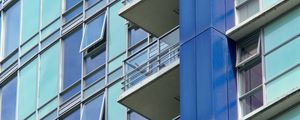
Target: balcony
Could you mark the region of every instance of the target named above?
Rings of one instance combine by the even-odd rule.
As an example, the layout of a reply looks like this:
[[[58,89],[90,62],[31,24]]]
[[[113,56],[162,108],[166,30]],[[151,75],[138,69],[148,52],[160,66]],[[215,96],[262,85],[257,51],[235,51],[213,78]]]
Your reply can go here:
[[[175,29],[155,42],[153,42],[149,45],[131,57],[124,61],[126,70],[123,85],[124,85],[123,89],[124,91],[119,98],[119,102],[129,108],[139,113],[147,118],[155,120],[170,120],[174,118],[179,115],[179,42],[179,29]],[[155,51],[153,49],[155,45],[159,47]]]
[[[144,29],[146,31],[156,36],[156,37],[161,36],[169,30],[175,27],[179,24],[179,17],[178,12],[179,14],[178,0],[123,0],[124,5],[119,14],[121,16],[132,23],[133,23]]]

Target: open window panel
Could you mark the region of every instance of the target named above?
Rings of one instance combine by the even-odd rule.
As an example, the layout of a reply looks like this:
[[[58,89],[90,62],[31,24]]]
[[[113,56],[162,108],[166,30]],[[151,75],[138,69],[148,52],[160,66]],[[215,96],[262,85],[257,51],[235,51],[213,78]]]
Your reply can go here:
[[[88,102],[84,103],[83,108],[83,112],[81,118],[82,116],[81,120],[104,120],[105,118],[105,114],[104,116],[105,112],[104,113],[105,109],[105,94],[103,93],[101,94],[96,96],[91,98],[92,99],[90,99],[86,101]]]
[[[237,52],[238,52],[237,56],[237,60],[236,67],[240,68],[241,67],[245,66],[248,62],[249,63],[260,56],[261,52],[261,41],[260,32],[256,32],[256,33],[250,35],[244,39],[239,42],[237,48]]]
[[[98,44],[97,43],[105,41],[106,26],[107,16],[107,12],[103,12],[101,13],[95,17],[92,18],[85,23],[84,32],[82,39],[80,52],[86,51],[87,50],[92,47],[94,47]]]

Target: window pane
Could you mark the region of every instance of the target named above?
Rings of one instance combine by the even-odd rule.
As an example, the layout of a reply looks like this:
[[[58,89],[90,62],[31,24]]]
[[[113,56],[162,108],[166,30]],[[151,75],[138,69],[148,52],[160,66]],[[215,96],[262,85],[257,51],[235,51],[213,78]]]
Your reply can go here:
[[[101,78],[105,77],[105,72],[106,74],[105,67],[103,67],[88,76],[85,78],[85,87],[89,86],[90,85]]]
[[[73,9],[66,14],[64,16],[64,23],[67,23],[71,21],[75,18],[80,14],[83,12],[83,4],[81,3],[80,5],[76,6],[77,7]]]
[[[61,0],[42,0],[42,28],[43,28],[47,25],[53,21],[61,15]]]
[[[86,2],[87,8],[86,6],[85,18],[89,18],[90,17],[99,11],[99,10],[104,8],[106,4],[107,1],[105,0],[87,0]],[[98,2],[99,1],[101,2]]]
[[[101,95],[97,97],[91,101],[84,105],[83,115],[82,120],[99,120],[100,118],[101,111],[102,109],[103,102],[104,98],[103,100],[103,95]]]
[[[74,111],[64,118],[61,120],[80,120],[80,110],[78,109]]]
[[[22,11],[23,12],[22,17],[22,37],[21,41],[24,42],[28,40],[31,37],[38,32],[39,28],[40,8],[40,0],[23,0],[23,4]]]
[[[35,111],[36,107],[37,89],[37,79],[38,65],[38,61],[35,59],[30,63],[20,70],[19,91],[19,100],[18,109],[19,107],[18,113],[19,119],[24,119],[28,116]]]
[[[239,22],[243,22],[244,21],[255,14],[259,12],[259,0],[250,0],[250,1],[246,3],[238,8],[236,9],[238,10]]]
[[[128,116],[129,118],[129,120],[148,120],[139,114],[135,112],[130,112]]]
[[[119,2],[110,7],[109,16],[109,22],[108,22],[109,27],[108,31],[109,29],[109,40],[108,38],[109,42],[107,43],[109,43],[108,47],[109,51],[109,60],[110,60],[120,54],[125,51],[126,47],[126,31],[127,27],[125,23],[125,20],[118,15],[119,10],[123,7],[122,3],[120,2]],[[116,34],[117,32],[117,36]]]
[[[80,47],[82,35],[82,30],[81,28],[77,30],[69,36],[62,42],[64,42],[63,46],[64,44],[64,74],[63,87],[64,89],[68,87],[75,82],[81,79],[81,72],[82,66],[81,68],[82,60],[82,55],[80,52]]]
[[[80,2],[82,0],[67,0],[65,1],[66,5],[65,3],[66,11],[68,10]]]
[[[15,120],[16,106],[17,87],[17,78],[15,75],[4,87],[3,85],[2,92],[2,101],[1,118],[3,120]]]
[[[265,59],[266,78],[267,82],[285,71],[295,66],[295,65],[300,63],[300,55],[298,52],[294,52],[300,50],[300,37],[298,37],[287,44],[274,51],[266,56]]]
[[[243,115],[245,115],[262,106],[263,104],[263,93],[262,89],[258,91],[242,100],[241,103],[242,103]]]
[[[241,93],[245,93],[253,89],[262,84],[262,68],[261,63],[259,63],[255,65],[243,71],[242,70],[241,77]]]
[[[70,89],[68,89],[68,91],[64,93],[61,97],[61,102],[63,103],[68,100],[76,94],[78,94],[80,92],[81,88],[81,84],[77,84],[76,82],[75,86]]]
[[[121,88],[122,88],[122,86],[121,82],[119,82],[115,84],[109,88],[108,89],[108,105],[107,109],[108,113],[108,120],[121,120],[125,118],[126,118],[126,111],[127,111],[125,107],[117,102],[118,98],[121,94],[123,92]]]
[[[18,1],[18,2],[6,11],[5,12],[5,20],[4,22],[6,30],[5,31],[5,45],[4,56],[6,56],[8,55],[16,49],[17,49],[19,45],[20,33],[20,1]]]
[[[27,52],[38,43],[39,39],[39,35],[37,35],[31,39],[26,43],[22,46],[21,47],[21,55],[22,55]]]
[[[105,15],[104,13],[98,16],[94,19],[92,21],[88,22],[85,29],[85,33],[82,43],[82,48],[80,49],[84,50],[85,49],[90,45],[103,38],[104,31],[101,30],[104,30],[105,19]]]
[[[56,99],[58,98],[54,99],[50,102],[46,104],[48,105],[43,106],[40,110],[39,108],[38,114],[39,112],[39,119],[43,118],[45,116],[56,108],[58,107],[58,99]]]
[[[92,6],[93,5],[97,2],[100,1],[105,1],[103,0],[86,0],[86,3],[88,7]]]
[[[95,53],[93,53],[85,58],[85,67],[86,71],[85,73],[87,74],[91,72],[92,71],[93,71],[100,66],[105,64],[106,60],[106,52],[105,47],[103,48],[99,48],[98,50],[98,47],[95,51]]]
[[[123,60],[127,59],[126,58],[126,54],[124,54],[120,56],[109,63],[109,65],[108,72],[112,72],[113,71],[119,67],[123,65]]]
[[[147,37],[147,33],[143,30],[140,28],[136,28],[138,29],[129,29],[129,47],[130,47],[138,43],[143,40]]]
[[[266,91],[267,99],[267,103],[270,103],[288,94],[290,94],[290,92],[296,89],[300,86],[300,80],[299,82],[300,74],[300,68],[298,65],[298,67],[292,70],[278,78],[271,82],[266,85]]]
[[[42,30],[42,35],[41,33],[42,38],[40,39],[44,39],[52,33],[59,29],[60,25],[60,19],[56,20],[56,21],[52,23],[48,26]]]
[[[297,8],[293,10],[288,12],[289,13],[285,15],[276,20],[264,28],[264,37],[265,53],[268,52],[281,44],[285,42],[291,38],[299,34],[300,32],[298,28],[300,28],[300,7],[297,7]],[[283,33],[285,34],[282,34]]]
[[[60,56],[59,51],[60,47],[57,43],[43,53],[42,55],[41,53],[40,64],[40,69],[39,96],[39,106],[43,105],[44,104],[56,96],[57,96],[58,92],[59,73],[59,64]]]

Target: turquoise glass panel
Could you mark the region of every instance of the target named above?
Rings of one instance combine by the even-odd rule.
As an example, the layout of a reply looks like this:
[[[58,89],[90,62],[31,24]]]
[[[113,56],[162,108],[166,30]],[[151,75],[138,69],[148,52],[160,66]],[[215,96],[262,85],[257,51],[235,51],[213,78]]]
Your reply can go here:
[[[276,50],[266,56],[265,59],[266,78],[267,82],[268,81],[272,79],[278,75],[289,69],[300,62],[300,55],[298,52],[294,52],[300,50],[300,36],[292,41]]]
[[[61,2],[63,1],[59,0],[42,0],[42,28],[43,28],[47,25],[53,21],[57,18],[60,17],[61,13]]]
[[[110,8],[109,15],[109,23],[108,21],[109,29],[109,40],[108,44],[109,54],[109,60],[115,57],[125,51],[126,47],[126,31],[127,27],[125,23],[125,20],[121,18],[118,14],[118,13],[122,6],[121,1],[119,1],[119,2],[115,4]],[[116,34],[117,32],[117,36]]]
[[[22,55],[27,52],[38,43],[39,39],[39,35],[36,35],[36,36],[29,40],[28,42],[21,46],[21,55]]]
[[[124,54],[120,56],[114,60],[109,63],[108,71],[109,73],[113,71],[119,67],[123,65],[123,60],[127,59],[126,58],[126,54]]]
[[[266,53],[273,49],[279,45],[283,43],[287,40],[291,38],[300,33],[299,29],[300,27],[300,7],[299,7],[296,9],[291,11],[286,15],[278,19],[269,25],[265,27],[264,31],[265,53]],[[285,34],[282,34],[283,33]]]
[[[59,19],[57,20],[50,25],[48,26],[44,29],[43,28],[41,36],[42,38],[41,37],[42,41],[44,39],[54,32],[55,31],[60,27],[60,20]]]
[[[295,106],[297,107],[292,108],[292,109],[287,111],[280,115],[274,118],[273,120],[300,120],[300,113],[299,115],[300,111],[300,105]]]
[[[109,88],[108,89],[108,104],[107,102],[108,106],[107,108],[108,114],[108,120],[121,120],[126,118],[126,110],[127,112],[126,108],[117,102],[118,98],[121,94],[123,92],[121,88],[122,88],[122,86],[121,82],[119,82],[115,84]]]
[[[264,10],[269,8],[273,6],[274,4],[275,6],[275,2],[276,3],[280,0],[262,0],[262,6]]]
[[[29,118],[25,119],[27,120],[36,120],[36,114],[31,115]]]
[[[23,119],[25,118],[35,111],[36,107],[37,91],[37,81],[38,73],[37,75],[38,69],[38,63],[37,59],[35,59],[20,70],[19,89],[18,88],[19,94],[19,100],[18,107],[19,105],[18,117],[19,119]]]
[[[28,40],[31,37],[38,32],[39,28],[39,24],[40,6],[40,0],[23,0],[22,15],[22,36],[21,43]]]
[[[39,119],[43,118],[44,117],[49,113],[53,111],[54,109],[58,107],[58,99],[56,99],[58,98],[54,99],[46,105],[41,108],[38,113],[39,117]]]
[[[41,53],[40,64],[40,69],[39,96],[39,106],[43,105],[44,104],[56,96],[57,96],[58,92],[59,75],[59,71],[60,49],[60,44],[57,43],[48,49],[42,54]]]
[[[281,97],[286,94],[287,94],[297,87],[300,87],[300,80],[299,82],[300,74],[300,67],[298,67],[280,77],[271,82],[267,84],[266,88],[267,92],[267,103],[269,103],[275,100],[279,100],[277,99]]]

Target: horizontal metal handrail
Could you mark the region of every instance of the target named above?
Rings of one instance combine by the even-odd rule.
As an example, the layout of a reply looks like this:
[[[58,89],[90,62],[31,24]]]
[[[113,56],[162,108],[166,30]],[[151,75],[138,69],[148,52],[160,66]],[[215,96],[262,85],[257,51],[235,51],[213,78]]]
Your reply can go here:
[[[134,69],[125,75],[125,78],[122,84],[124,85],[122,90],[126,90],[133,86],[140,81],[143,81],[139,79],[145,79],[142,77],[147,77],[156,73],[163,68],[167,66],[178,59],[179,59],[179,45],[178,43],[174,45],[173,45],[162,51],[160,53],[153,57],[149,59],[143,64]]]

